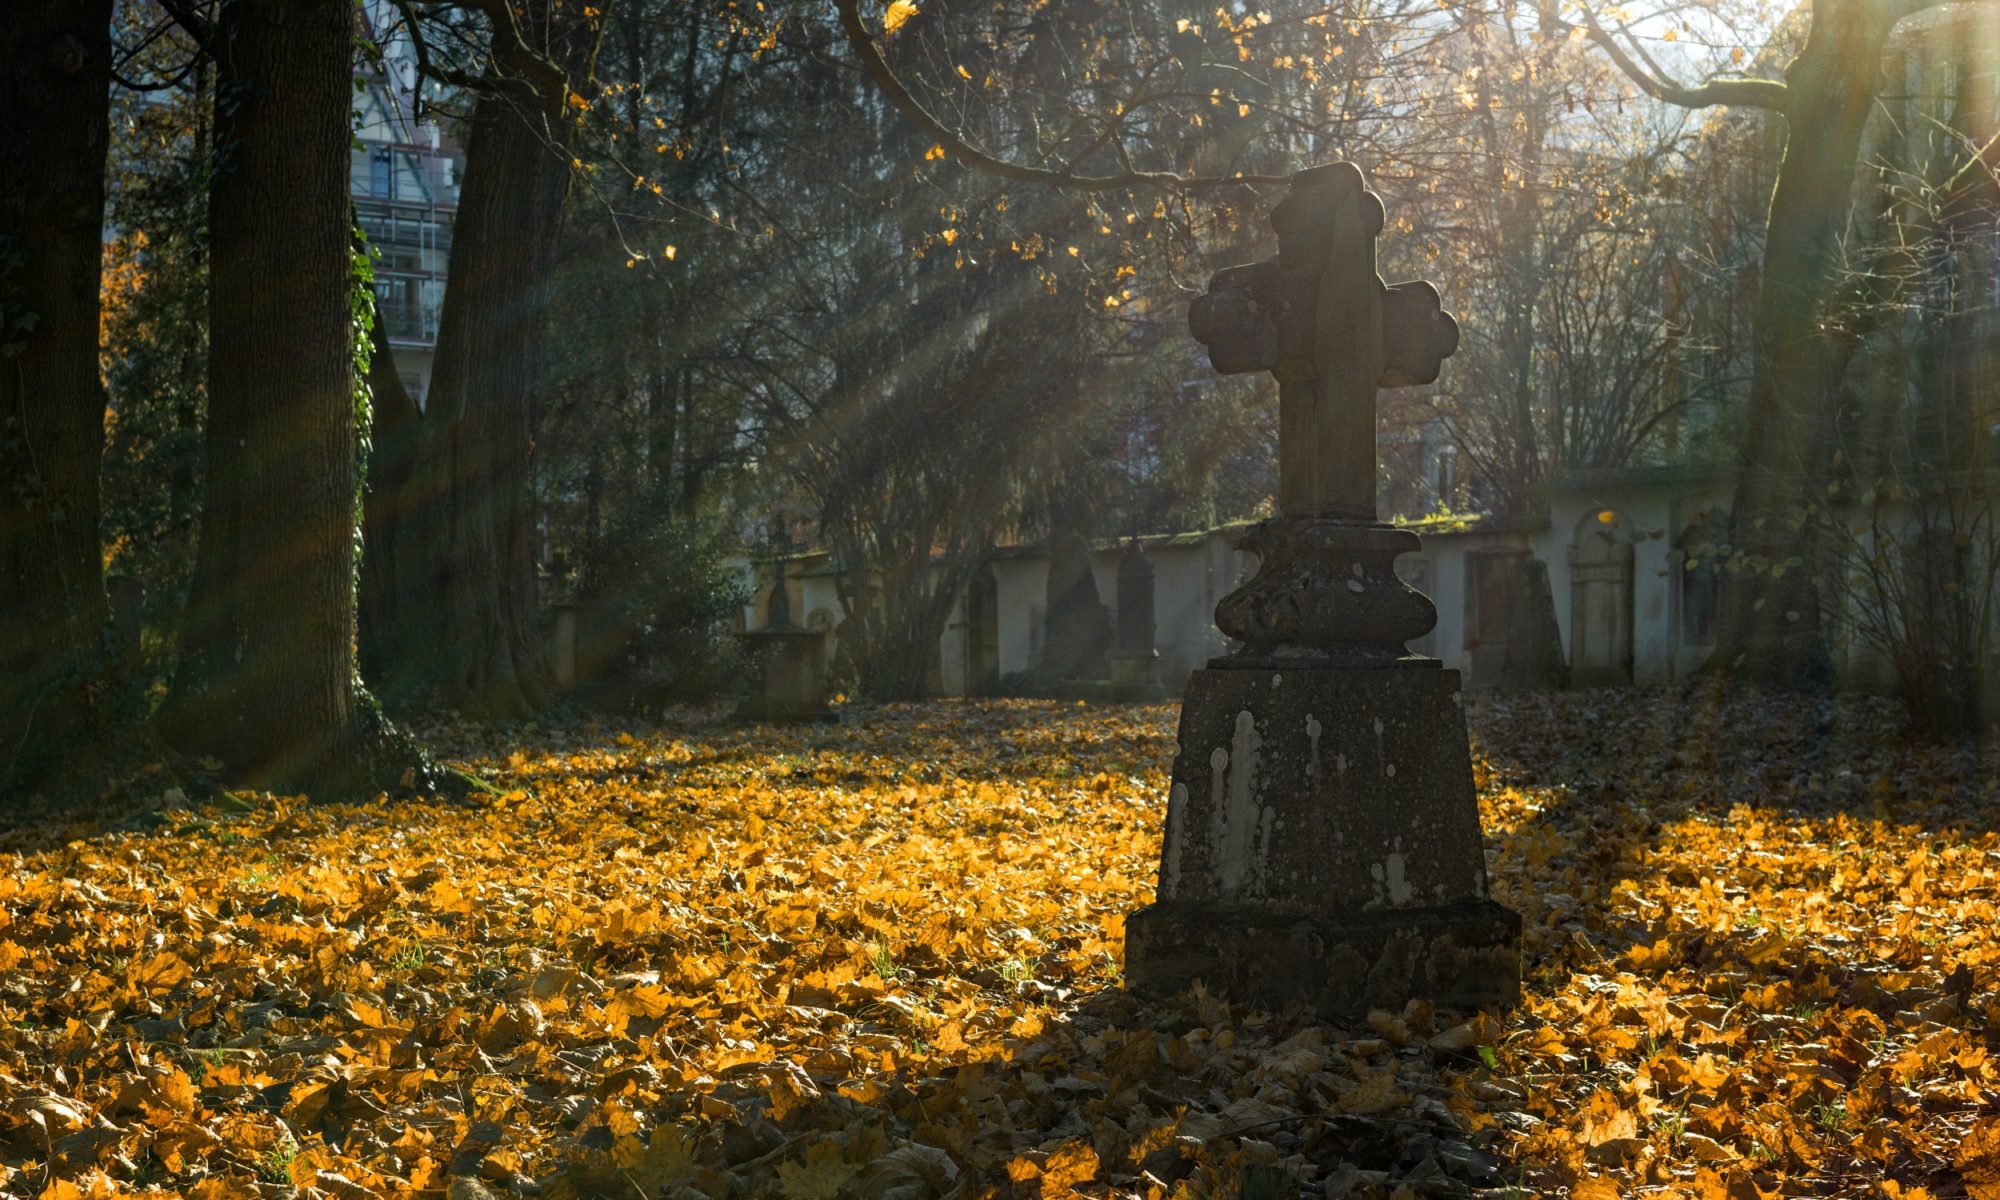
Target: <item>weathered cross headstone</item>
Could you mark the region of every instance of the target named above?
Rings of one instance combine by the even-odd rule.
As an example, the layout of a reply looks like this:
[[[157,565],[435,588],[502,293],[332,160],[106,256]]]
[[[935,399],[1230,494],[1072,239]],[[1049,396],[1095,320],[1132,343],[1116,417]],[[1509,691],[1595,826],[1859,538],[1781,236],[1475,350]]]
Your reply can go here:
[[[1393,559],[1420,546],[1416,534],[1376,521],[1376,388],[1429,383],[1457,345],[1457,330],[1430,283],[1382,284],[1374,255],[1384,209],[1351,163],[1302,170],[1271,216],[1280,246],[1275,260],[1220,271],[1190,312],[1190,326],[1222,373],[1270,370],[1280,383],[1280,515],[1256,528],[1243,544],[1260,558],[1258,573],[1217,605],[1216,624],[1242,646],[1192,675],[1182,708],[1157,900],[1127,921],[1127,983],[1141,992],[1173,993],[1197,979],[1237,1000],[1273,1006],[1304,1000],[1328,1016],[1353,1016],[1420,996],[1451,1005],[1510,1004],[1519,994],[1519,917],[1489,898],[1458,674],[1403,647],[1436,624],[1432,602],[1396,576]]]
[[[1116,624],[1111,654],[1111,681],[1113,698],[1123,700],[1159,700],[1166,694],[1160,673],[1159,654],[1155,644],[1156,628],[1155,570],[1137,537],[1132,537],[1121,554],[1118,567]]]

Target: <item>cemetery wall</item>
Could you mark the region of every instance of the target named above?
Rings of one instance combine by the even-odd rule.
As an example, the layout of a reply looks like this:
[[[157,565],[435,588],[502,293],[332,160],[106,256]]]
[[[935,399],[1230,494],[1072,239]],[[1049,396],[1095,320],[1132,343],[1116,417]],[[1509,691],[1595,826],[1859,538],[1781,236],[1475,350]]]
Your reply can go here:
[[[1420,527],[1422,550],[1399,560],[1398,571],[1437,605],[1438,626],[1410,647],[1464,673],[1470,688],[1491,687],[1505,643],[1504,600],[1480,585],[1494,558],[1524,552],[1545,566],[1562,654],[1576,686],[1652,685],[1688,677],[1702,665],[1714,643],[1714,576],[1685,569],[1689,547],[1701,544],[1704,521],[1725,521],[1732,481],[1723,473],[1698,468],[1644,467],[1568,474],[1550,489],[1547,518],[1525,521],[1484,518],[1442,527]],[[999,549],[974,581],[985,597],[958,596],[940,641],[934,688],[944,696],[978,695],[1032,670],[1041,654],[1048,568],[1046,547],[1027,545]],[[1177,694],[1191,672],[1230,647],[1211,619],[1217,601],[1255,570],[1254,557],[1236,549],[1248,523],[1140,540],[1155,569],[1156,645],[1165,686]],[[793,555],[788,582],[793,617],[808,628],[834,630],[841,612],[834,572],[823,553]],[[1852,639],[1836,639],[1835,665],[1842,678],[1858,686],[1884,687],[1894,675],[1878,654]],[[1120,541],[1095,546],[1090,559],[1100,599],[1115,612]],[[743,560],[741,570],[757,585],[743,615],[745,627],[758,628],[767,620],[771,580],[768,566]]]

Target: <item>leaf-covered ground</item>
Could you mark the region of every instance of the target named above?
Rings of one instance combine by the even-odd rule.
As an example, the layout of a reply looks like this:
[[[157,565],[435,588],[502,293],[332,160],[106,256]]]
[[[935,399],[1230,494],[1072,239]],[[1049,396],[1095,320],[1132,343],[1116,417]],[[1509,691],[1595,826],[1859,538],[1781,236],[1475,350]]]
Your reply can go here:
[[[111,824],[18,829],[0,841],[0,1194],[62,1198],[121,1194],[709,1197],[1694,1195],[2000,1196],[1999,954],[2000,796],[1991,759],[1901,747],[1884,707],[1599,693],[1483,701],[1471,713],[1496,894],[1526,917],[1527,1000],[1512,1013],[1384,1012],[1349,1030],[1195,994],[1150,1007],[1118,990],[1122,918],[1151,895],[1174,710],[994,703],[874,710],[841,727],[747,728],[695,721],[656,727],[434,731],[507,793],[470,803],[320,808],[273,798],[195,810],[173,803]]]

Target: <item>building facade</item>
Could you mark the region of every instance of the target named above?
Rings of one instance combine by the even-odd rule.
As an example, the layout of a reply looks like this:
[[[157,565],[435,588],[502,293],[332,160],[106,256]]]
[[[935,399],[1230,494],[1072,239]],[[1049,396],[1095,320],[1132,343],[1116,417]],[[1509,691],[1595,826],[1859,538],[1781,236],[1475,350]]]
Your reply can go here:
[[[380,60],[364,65],[356,98],[355,144],[351,150],[350,189],[356,219],[376,253],[375,280],[378,319],[385,327],[400,377],[419,406],[425,402],[430,382],[464,154],[438,121],[418,115],[415,65],[384,14],[370,14],[370,20],[380,19]]]

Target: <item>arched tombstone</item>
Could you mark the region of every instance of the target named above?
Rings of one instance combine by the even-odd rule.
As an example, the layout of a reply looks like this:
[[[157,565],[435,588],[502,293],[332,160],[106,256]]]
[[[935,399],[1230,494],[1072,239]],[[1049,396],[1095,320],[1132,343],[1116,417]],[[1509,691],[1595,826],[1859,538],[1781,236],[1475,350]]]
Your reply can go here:
[[[1633,677],[1633,608],[1634,552],[1630,522],[1614,509],[1604,508],[1587,513],[1578,523],[1568,555],[1571,572],[1571,682],[1575,687],[1629,686]]]

